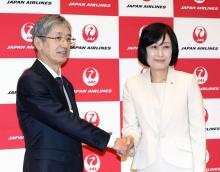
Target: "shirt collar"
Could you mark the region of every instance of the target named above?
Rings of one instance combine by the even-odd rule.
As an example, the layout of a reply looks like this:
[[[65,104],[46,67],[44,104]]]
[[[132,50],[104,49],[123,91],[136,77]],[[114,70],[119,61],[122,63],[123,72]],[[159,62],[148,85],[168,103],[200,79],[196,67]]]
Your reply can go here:
[[[61,68],[59,68],[59,74],[58,74],[50,67],[45,63],[39,59],[38,59],[44,66],[54,78],[59,77],[61,77]]]

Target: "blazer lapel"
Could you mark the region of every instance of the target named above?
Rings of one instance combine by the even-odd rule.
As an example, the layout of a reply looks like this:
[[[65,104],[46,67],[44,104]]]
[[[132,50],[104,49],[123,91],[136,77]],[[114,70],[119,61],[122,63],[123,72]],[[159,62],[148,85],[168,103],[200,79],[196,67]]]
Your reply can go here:
[[[175,79],[174,81],[175,75],[174,77],[175,72],[173,68],[171,67],[169,67],[167,79],[165,91],[164,98],[164,102],[161,115],[161,129],[160,127],[161,132],[164,132],[166,127],[168,124],[173,113],[174,104],[175,86]]]
[[[156,121],[155,116],[153,112],[153,109],[154,105],[152,99],[153,101],[152,88],[150,73],[150,70],[147,70],[145,74],[144,72],[143,86],[144,84],[143,92],[145,99],[144,101],[147,102],[142,105],[146,106],[144,108],[146,113],[147,111],[147,115],[145,119],[155,132],[158,132],[157,124]]]

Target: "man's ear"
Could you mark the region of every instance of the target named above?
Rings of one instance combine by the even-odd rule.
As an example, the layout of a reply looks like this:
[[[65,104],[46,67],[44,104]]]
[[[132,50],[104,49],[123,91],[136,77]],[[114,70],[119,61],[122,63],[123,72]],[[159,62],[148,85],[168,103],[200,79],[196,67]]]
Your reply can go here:
[[[43,45],[43,43],[41,39],[37,37],[35,37],[33,41],[35,42],[33,42],[35,47],[36,47],[37,51],[40,51],[42,49]]]

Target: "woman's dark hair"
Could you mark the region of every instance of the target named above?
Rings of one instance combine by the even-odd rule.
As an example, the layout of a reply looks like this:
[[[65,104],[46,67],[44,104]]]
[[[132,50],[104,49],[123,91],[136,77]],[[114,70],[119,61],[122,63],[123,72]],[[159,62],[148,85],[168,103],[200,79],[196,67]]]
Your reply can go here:
[[[179,52],[177,39],[175,34],[173,30],[169,25],[162,23],[152,23],[144,28],[142,31],[139,41],[138,48],[138,60],[144,65],[149,67],[149,65],[147,61],[147,54],[146,47],[147,47],[155,43],[161,39],[161,37],[163,42],[167,33],[170,38],[172,47],[172,55],[171,60],[169,65],[171,66],[175,64],[176,64]]]

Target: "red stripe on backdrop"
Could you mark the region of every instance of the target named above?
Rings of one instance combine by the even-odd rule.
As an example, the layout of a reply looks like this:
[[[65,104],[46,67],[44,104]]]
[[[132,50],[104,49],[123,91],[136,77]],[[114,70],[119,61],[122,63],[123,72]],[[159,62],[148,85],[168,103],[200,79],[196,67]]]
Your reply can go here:
[[[194,73],[196,77],[200,87],[202,94],[204,98],[219,98],[220,96],[220,80],[216,78],[218,77],[217,76],[220,72],[219,63],[220,65],[220,59],[198,59],[194,58],[196,59],[179,59],[177,64],[175,68],[179,70],[182,70],[186,72],[193,73]]]
[[[32,45],[32,31],[35,21],[39,19],[42,15],[30,14],[1,14],[0,20],[1,26],[5,26],[4,27],[0,27],[0,32],[1,40],[5,40],[4,41],[0,41],[0,48],[1,52],[0,54],[0,58],[31,58],[35,57],[35,54],[34,49]]]
[[[207,159],[206,157],[207,165],[207,171],[217,171],[219,172],[220,170],[220,148],[219,150],[220,144],[220,139],[210,139],[208,140],[207,141],[207,153],[206,151]]]
[[[163,22],[169,24],[172,28],[173,26],[173,18],[169,18],[151,17],[119,17],[119,42],[120,50],[119,48],[120,58],[137,58],[137,49],[139,37],[143,28],[144,27],[149,24],[155,22]]]
[[[220,5],[219,1],[213,0],[186,0],[182,1],[178,0],[174,0],[174,15],[177,17],[191,17],[196,18],[194,17],[203,18],[218,18],[220,17],[219,8],[220,10]]]
[[[19,148],[23,148],[24,146],[24,142],[22,133],[19,126],[18,121],[15,104],[0,104],[0,144],[0,149],[6,149]]]
[[[88,15],[100,15],[117,16],[118,14],[118,0],[91,0],[77,1],[65,0],[61,0],[60,5],[61,3],[61,14],[76,14],[83,15],[81,14]]]
[[[63,67],[62,71],[67,78],[71,81],[74,86],[77,101],[118,101],[119,99],[119,60],[117,59],[69,59],[68,63]]]
[[[96,150],[93,148],[86,146],[83,147],[84,166],[84,172],[88,172],[92,171],[96,172],[100,171],[111,172],[120,172],[121,170],[121,162],[120,158],[116,155],[114,151],[110,149],[105,150],[104,152],[100,152]]]

